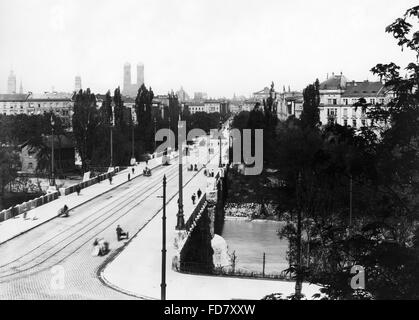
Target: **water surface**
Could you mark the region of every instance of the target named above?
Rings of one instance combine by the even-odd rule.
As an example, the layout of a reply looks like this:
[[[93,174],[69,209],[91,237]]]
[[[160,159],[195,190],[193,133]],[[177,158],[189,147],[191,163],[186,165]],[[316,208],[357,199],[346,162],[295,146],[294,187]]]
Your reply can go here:
[[[241,220],[225,220],[222,237],[227,241],[230,253],[235,252],[237,257],[236,262],[236,268],[243,269],[247,271],[262,272],[263,266],[263,254],[265,251],[265,273],[278,273],[289,267],[286,257],[286,252],[288,249],[288,241],[285,239],[279,239],[276,232],[285,224],[281,222],[266,220],[255,220],[251,221]]]

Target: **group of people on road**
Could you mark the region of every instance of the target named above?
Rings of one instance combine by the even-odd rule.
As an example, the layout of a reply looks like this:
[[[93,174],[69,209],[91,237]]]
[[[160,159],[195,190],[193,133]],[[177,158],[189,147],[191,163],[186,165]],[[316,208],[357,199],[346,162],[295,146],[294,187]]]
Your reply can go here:
[[[195,202],[198,197],[199,200],[200,196],[201,198],[202,192],[199,188],[196,194],[198,195],[196,196],[194,192],[191,197],[193,205],[195,205]]]
[[[96,238],[94,242],[93,243],[93,248],[92,255],[95,256],[103,256],[107,254],[110,251],[109,244],[104,238]],[[116,232],[117,240],[118,242],[125,239],[129,239],[129,233],[123,230],[120,225],[117,225]]]
[[[188,167],[188,171],[198,171],[198,167],[197,164],[191,164],[189,168]]]
[[[204,171],[204,175],[208,177],[213,177],[215,176],[213,168],[211,171],[206,169]]]

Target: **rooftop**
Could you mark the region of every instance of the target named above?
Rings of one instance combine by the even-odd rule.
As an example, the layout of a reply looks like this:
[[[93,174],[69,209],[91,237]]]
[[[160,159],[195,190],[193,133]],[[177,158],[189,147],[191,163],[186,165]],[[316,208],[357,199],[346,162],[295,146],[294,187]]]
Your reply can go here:
[[[333,76],[324,81],[320,83],[320,85],[319,89],[322,90],[344,90],[347,82],[347,79],[342,74],[338,75],[331,74]]]
[[[58,92],[45,92],[43,93],[33,93],[28,96],[28,100],[67,100],[69,101],[73,99],[74,93]]]
[[[346,89],[342,95],[342,97],[362,97],[381,96],[385,96],[386,89],[384,91],[384,85],[380,82],[371,82],[367,80],[362,82],[357,82],[353,81],[346,84]]]
[[[29,94],[0,94],[0,101],[26,101],[28,98]]]
[[[73,140],[68,137],[64,135],[59,135],[61,136],[54,135],[54,147],[59,147],[59,145],[60,145],[62,149],[70,149],[75,147]],[[50,147],[51,145],[52,135],[47,135],[49,136],[44,136],[42,137],[42,141],[45,146]],[[22,148],[29,144],[29,140],[18,146]],[[61,144],[58,142],[61,141]]]
[[[264,94],[264,95],[268,95],[270,93],[270,89],[269,87],[265,87],[265,88],[259,91],[253,93],[253,95]],[[275,93],[280,94],[280,93],[275,91]]]

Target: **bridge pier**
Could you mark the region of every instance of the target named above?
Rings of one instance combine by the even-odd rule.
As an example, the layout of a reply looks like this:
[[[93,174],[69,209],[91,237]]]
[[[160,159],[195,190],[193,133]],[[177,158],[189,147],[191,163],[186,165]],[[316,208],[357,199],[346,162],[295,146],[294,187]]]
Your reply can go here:
[[[211,241],[215,234],[221,235],[224,220],[225,182],[226,177],[224,169],[220,169],[216,176],[207,178],[207,186],[205,194],[201,198],[193,213],[189,217],[185,225],[185,230],[176,230],[176,235],[174,244],[177,254],[173,257],[172,266],[174,270],[184,272],[211,273],[214,267],[213,258],[213,250],[211,245]]]

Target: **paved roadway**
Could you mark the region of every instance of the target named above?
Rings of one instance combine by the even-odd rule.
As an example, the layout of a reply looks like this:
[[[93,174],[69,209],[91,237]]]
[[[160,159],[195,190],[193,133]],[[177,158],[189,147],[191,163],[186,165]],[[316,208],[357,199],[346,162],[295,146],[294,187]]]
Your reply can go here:
[[[123,242],[117,242],[115,229],[118,224],[132,235],[146,225],[154,216],[161,207],[161,200],[156,197],[161,194],[162,176],[166,174],[168,182],[167,187],[169,200],[177,195],[178,175],[178,164],[174,161],[172,165],[154,169],[151,177],[140,176],[121,186],[71,211],[69,218],[57,218],[0,246],[0,299],[138,299],[108,287],[97,276],[98,271],[123,247]],[[92,244],[95,238],[103,237],[110,242],[111,253],[104,257],[92,256]],[[185,185],[198,173],[184,169],[184,183]],[[190,194],[184,196],[185,201],[190,200]]]

